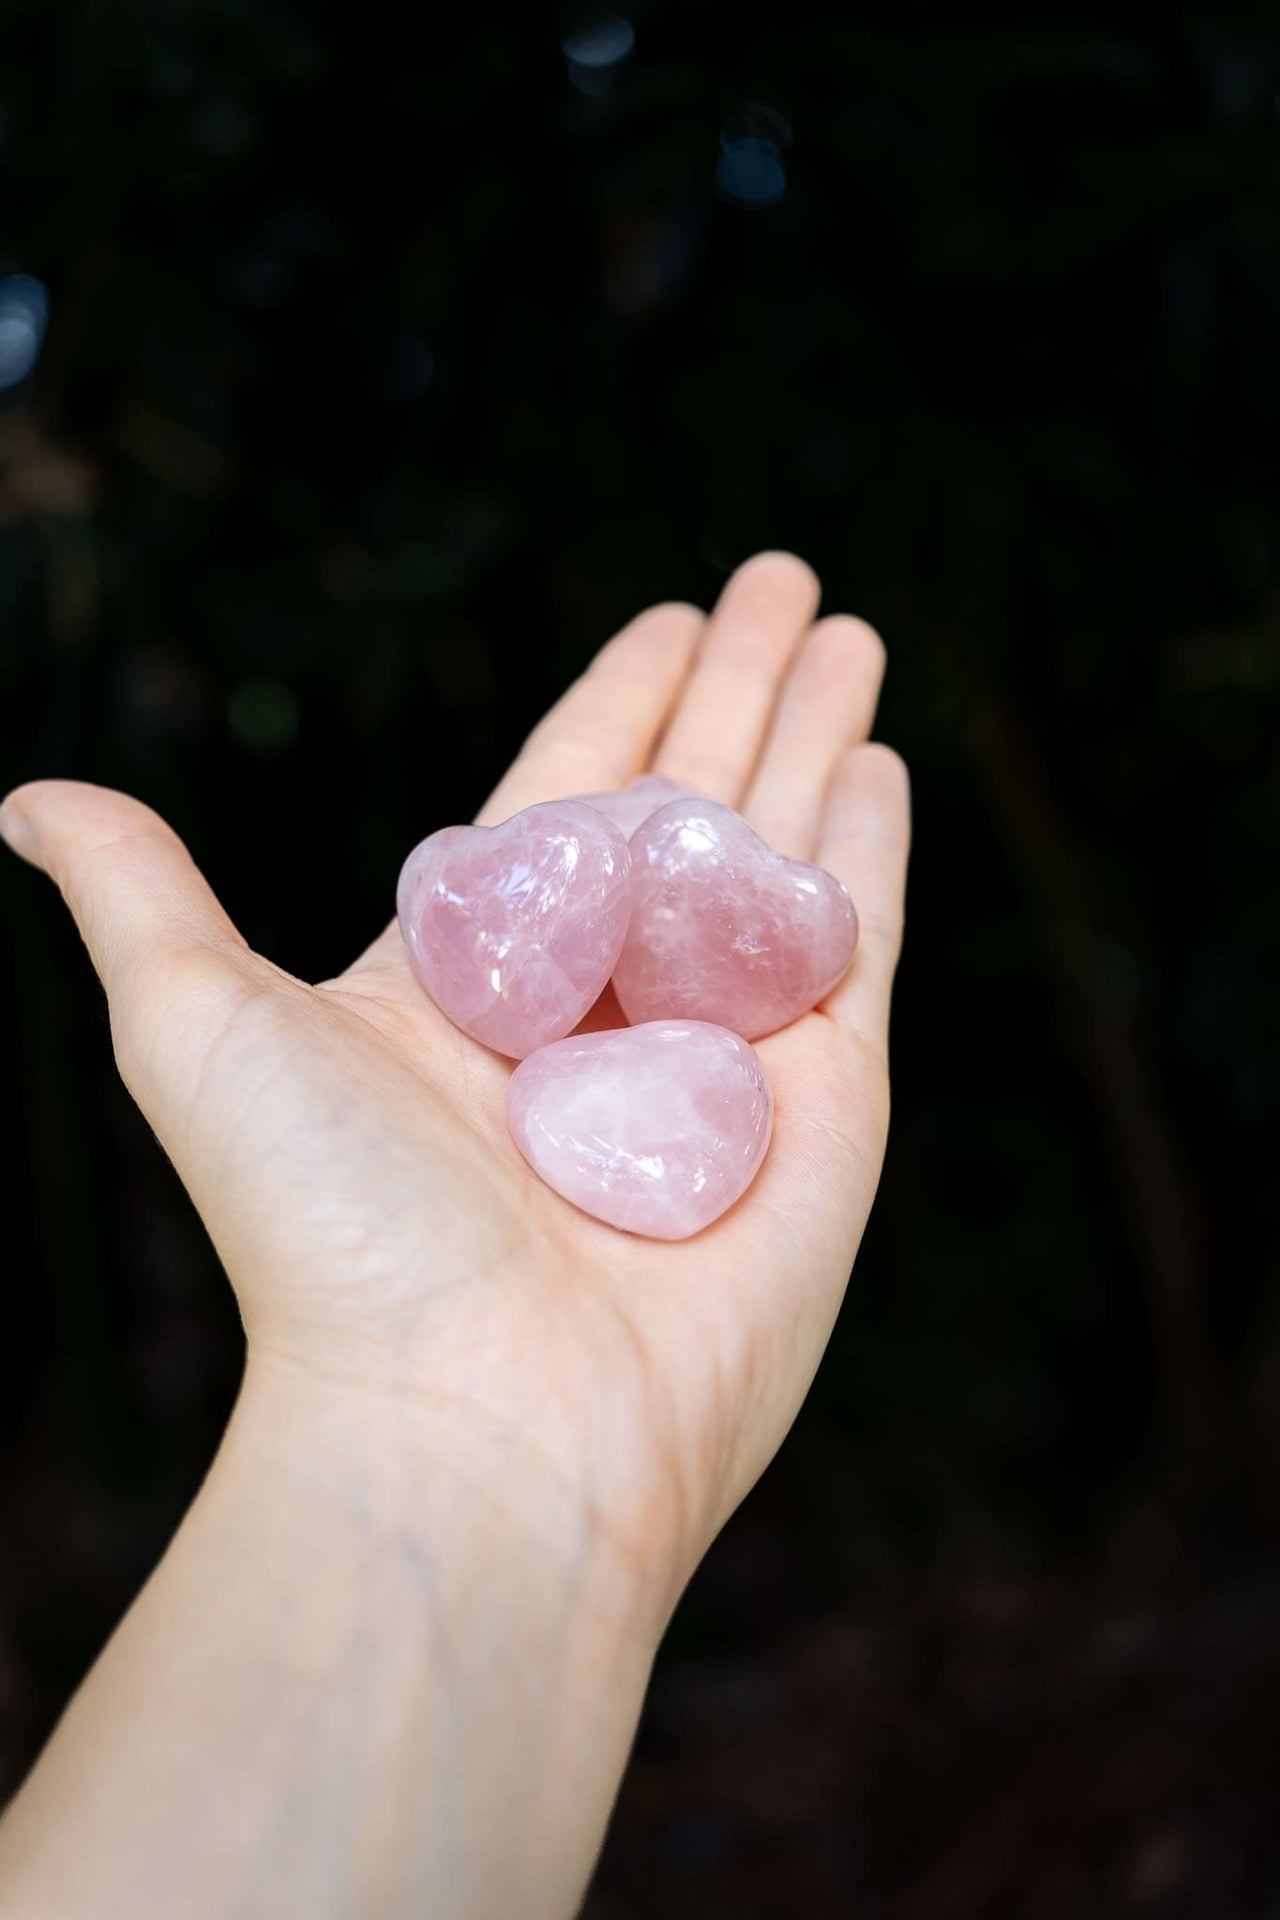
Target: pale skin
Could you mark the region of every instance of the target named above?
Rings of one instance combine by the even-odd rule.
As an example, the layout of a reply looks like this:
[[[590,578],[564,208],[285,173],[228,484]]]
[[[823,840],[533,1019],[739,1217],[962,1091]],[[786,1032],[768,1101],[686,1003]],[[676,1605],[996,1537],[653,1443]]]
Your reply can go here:
[[[106,991],[119,1070],[191,1195],[233,1284],[248,1336],[244,1388],[209,1477],[160,1565],[87,1679],[0,1827],[0,1916],[98,1920],[127,1915],[567,1920],[581,1901],[624,1768],[659,1635],[698,1559],[777,1449],[807,1391],[839,1307],[879,1176],[888,1119],[888,1005],[901,934],[910,813],[905,768],[889,748],[868,742],[885,660],[880,640],[858,619],[818,615],[819,583],[800,559],[773,552],[740,567],[709,617],[686,605],[655,606],[614,638],[535,731],[478,818],[491,824],[532,803],[612,787],[653,769],[737,807],[777,848],[829,867],[855,898],[863,932],[852,970],[818,1010],[758,1045],[776,1093],[775,1139],[758,1181],[728,1216],[686,1243],[652,1243],[597,1224],[541,1185],[511,1145],[502,1117],[509,1065],[451,1028],[414,982],[392,925],[335,980],[305,985],[247,947],[176,836],[144,805],[119,793],[56,779],[22,786],[0,808],[0,833],[62,889]]]

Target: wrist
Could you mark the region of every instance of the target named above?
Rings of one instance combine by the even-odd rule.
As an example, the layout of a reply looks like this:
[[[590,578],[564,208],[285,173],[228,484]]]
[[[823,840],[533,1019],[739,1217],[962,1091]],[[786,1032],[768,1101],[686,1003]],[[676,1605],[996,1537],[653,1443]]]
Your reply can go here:
[[[373,1550],[407,1554],[436,1565],[446,1585],[481,1583],[496,1596],[514,1593],[577,1616],[590,1616],[598,1633],[629,1644],[651,1661],[676,1596],[663,1543],[637,1540],[585,1492],[578,1477],[531,1440],[518,1418],[415,1375],[406,1380],[337,1379],[251,1348],[242,1387],[210,1482],[235,1478],[238,1497],[289,1509],[299,1524],[305,1515],[356,1531]]]
[[[557,1416],[552,1383],[530,1377],[517,1403],[489,1389],[482,1350],[469,1341],[462,1352],[444,1331],[425,1354],[411,1343],[335,1359],[251,1338],[244,1384],[222,1453],[269,1463],[272,1475],[345,1507],[382,1537],[434,1556],[447,1547],[450,1560],[487,1578],[527,1581],[559,1605],[590,1614],[598,1627],[652,1659],[692,1565],[681,1522],[687,1504],[653,1480],[647,1457],[630,1443],[613,1459],[599,1446],[584,1458],[574,1422]],[[619,1425],[619,1448],[630,1428]]]
[[[354,1621],[375,1618],[405,1687],[431,1703],[433,1768],[446,1771],[458,1824],[455,1843],[473,1856],[455,1867],[459,1882],[473,1888],[491,1875],[515,1874],[520,1896],[493,1887],[477,1910],[562,1913],[574,1907],[599,1847],[648,1683],[655,1643],[654,1618],[636,1571],[536,1453],[521,1453],[514,1436],[459,1407],[406,1405],[398,1395],[299,1376],[254,1356],[208,1492],[249,1506],[265,1536],[326,1590],[313,1656],[320,1676],[349,1662]]]
[[[367,1388],[324,1386],[254,1358],[216,1463],[169,1551],[77,1699],[6,1822],[3,1871],[33,1912],[87,1916],[156,1909],[202,1917],[306,1909],[315,1916],[508,1913],[549,1920],[576,1910],[605,1830],[649,1677],[651,1649],[637,1629],[630,1585],[587,1527],[577,1535],[538,1478],[509,1467],[500,1498],[486,1485],[495,1463],[475,1455],[475,1433],[449,1457],[433,1424]],[[193,1826],[190,1810],[209,1778],[222,1783]]]

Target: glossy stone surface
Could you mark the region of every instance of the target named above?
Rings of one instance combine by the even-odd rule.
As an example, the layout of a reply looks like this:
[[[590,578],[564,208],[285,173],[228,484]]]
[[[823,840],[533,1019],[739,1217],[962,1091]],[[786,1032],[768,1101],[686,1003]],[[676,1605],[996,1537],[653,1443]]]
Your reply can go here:
[[[495,828],[450,827],[433,834],[412,851],[402,868],[397,891],[397,913],[415,975],[442,1011],[470,1036],[499,1052],[518,1059],[572,1031],[605,986],[621,948],[630,908],[630,864],[625,837],[595,807],[567,800],[530,807]]]
[[[661,1022],[565,1039],[524,1060],[509,1080],[507,1119],[516,1146],[547,1184],[578,1208],[624,1231],[664,1240],[686,1239],[720,1217],[746,1190],[763,1161],[772,1127],[773,1097],[759,1057],[743,1039],[722,1027],[694,1022]]]
[[[678,798],[701,799],[695,790],[659,775],[639,776],[623,789],[613,792],[580,796],[584,801],[605,813],[628,839],[659,808]]]
[[[816,1005],[847,970],[858,939],[857,915],[845,889],[825,870],[778,855],[732,810],[714,803],[679,800],[662,807],[632,835],[633,903],[629,931],[612,981],[624,1013],[632,1024],[660,1019],[712,1020],[752,1040],[782,1027]]]

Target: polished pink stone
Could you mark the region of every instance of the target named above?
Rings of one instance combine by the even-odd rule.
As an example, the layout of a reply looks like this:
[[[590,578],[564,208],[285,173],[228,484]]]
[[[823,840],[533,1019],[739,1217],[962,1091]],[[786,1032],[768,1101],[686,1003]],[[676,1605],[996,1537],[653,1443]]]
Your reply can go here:
[[[627,1020],[684,1019],[715,1021],[752,1040],[785,1025],[818,1003],[847,970],[858,938],[857,915],[845,889],[825,870],[778,855],[731,809],[711,802],[674,801],[660,809],[632,835],[633,903],[629,931],[612,981]]]
[[[694,789],[659,775],[641,775],[620,790],[581,796],[583,800],[605,813],[628,839],[644,821],[662,806],[678,798],[701,799]]]
[[[533,805],[495,828],[451,827],[429,836],[407,857],[396,890],[399,920],[415,975],[442,1011],[470,1036],[501,1053],[520,1058],[572,1031],[602,991],[616,961],[626,929],[630,904],[630,865],[625,837],[596,808],[575,801]]]
[[[507,1102],[508,1123],[517,1147],[546,1183],[578,1208],[615,1227],[659,1240],[684,1239],[718,1219],[746,1190],[762,1163],[772,1126],[773,1097],[759,1057],[745,1041],[725,1028],[698,1022],[661,1022],[567,1038],[525,1059],[510,1078]]]

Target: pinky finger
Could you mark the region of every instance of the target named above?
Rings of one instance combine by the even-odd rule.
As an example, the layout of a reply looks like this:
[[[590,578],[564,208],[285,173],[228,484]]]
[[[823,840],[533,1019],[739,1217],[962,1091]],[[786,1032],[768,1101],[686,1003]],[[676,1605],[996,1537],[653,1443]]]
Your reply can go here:
[[[899,754],[881,743],[867,743],[849,750],[837,764],[828,788],[818,862],[845,884],[857,909],[860,926],[859,944],[850,970],[824,1002],[824,1010],[883,1054],[887,1049],[890,997],[902,940],[906,875],[911,833],[909,776]]]

